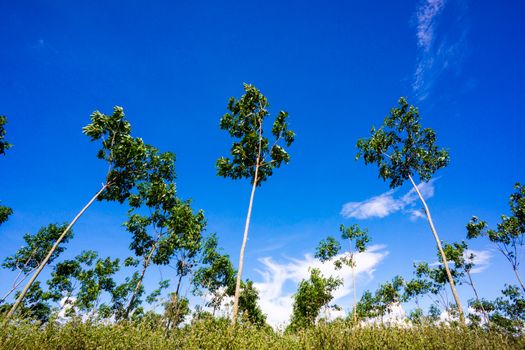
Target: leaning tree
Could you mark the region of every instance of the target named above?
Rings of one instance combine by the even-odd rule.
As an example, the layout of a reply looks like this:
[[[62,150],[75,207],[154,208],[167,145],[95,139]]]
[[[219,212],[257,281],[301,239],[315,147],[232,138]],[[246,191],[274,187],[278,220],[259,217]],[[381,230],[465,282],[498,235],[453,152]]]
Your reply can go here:
[[[525,185],[522,186],[519,182],[514,185],[515,191],[510,197],[509,204],[512,215],[502,215],[501,220],[496,229],[489,229],[486,221],[479,220],[475,215],[467,225],[467,237],[471,239],[483,236],[488,238],[506,258],[509,262],[523,291],[525,292],[525,287],[519,274],[520,254],[525,244]]]
[[[361,253],[366,250],[366,246],[370,240],[367,229],[362,229],[356,224],[349,227],[340,224],[341,239],[349,241],[349,250],[333,262],[336,269],[341,269],[343,265],[350,266],[352,274],[352,281],[354,293],[353,317],[355,324],[357,321],[357,315],[356,311],[357,303],[357,298],[355,272],[356,264],[356,253]],[[322,240],[317,248],[315,256],[323,262],[330,260],[337,256],[341,250],[341,245],[334,237],[330,236],[323,240]]]
[[[379,169],[379,177],[388,182],[391,189],[402,186],[405,181],[409,180],[423,205],[427,218],[446,271],[448,281],[458,309],[461,322],[466,322],[459,297],[449,268],[447,259],[442,247],[440,239],[434,225],[429,208],[413,176],[418,176],[421,182],[428,182],[436,171],[447,166],[449,162],[449,154],[445,149],[439,148],[436,144],[436,132],[430,128],[423,128],[420,121],[419,110],[413,106],[409,106],[406,99],[402,97],[398,100],[399,106],[391,109],[382,126],[378,129],[372,127],[370,137],[360,139],[357,143],[358,152],[356,159],[363,157],[365,164],[376,164]]]
[[[108,168],[104,182],[99,190],[80,211],[68,225],[57,239],[30,279],[5,317],[4,323],[13,315],[31,286],[49,261],[58,247],[78,220],[95,200],[102,200],[124,202],[129,195],[135,184],[136,180],[142,176],[144,170],[146,147],[142,139],[131,137],[131,125],[126,119],[122,107],[115,107],[112,115],[106,115],[96,111],[91,116],[91,123],[83,128],[83,133],[90,137],[92,141],[101,141],[101,148],[97,154],[98,158],[106,161]]]
[[[239,265],[236,282],[233,311],[232,325],[236,324],[237,319],[245,248],[247,240],[255,190],[259,186],[273,174],[273,170],[280,167],[282,163],[288,163],[291,157],[285,150],[281,143],[288,147],[292,144],[295,136],[294,132],[288,129],[287,118],[289,113],[280,111],[274,121],[271,131],[273,138],[273,143],[265,136],[263,128],[264,121],[269,115],[268,108],[269,104],[265,96],[255,87],[244,83],[245,94],[240,99],[230,98],[228,105],[229,112],[220,119],[220,128],[227,131],[235,140],[231,148],[231,158],[222,157],[217,160],[217,175],[234,179],[246,178],[250,180],[252,187],[242,243],[240,251]]]

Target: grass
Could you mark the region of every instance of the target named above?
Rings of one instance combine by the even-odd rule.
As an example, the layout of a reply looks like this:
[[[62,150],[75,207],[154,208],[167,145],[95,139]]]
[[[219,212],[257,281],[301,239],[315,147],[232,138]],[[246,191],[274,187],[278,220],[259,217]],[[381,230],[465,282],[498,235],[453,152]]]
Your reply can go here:
[[[475,329],[439,326],[422,326],[410,328],[378,327],[354,328],[343,322],[334,322],[292,334],[284,334],[268,329],[261,329],[248,325],[241,325],[235,329],[230,328],[227,321],[213,320],[200,321],[173,331],[167,336],[163,328],[147,322],[133,323],[104,324],[74,320],[62,325],[52,322],[42,325],[30,321],[18,320],[12,322],[0,330],[0,347],[4,350],[25,349],[23,350],[43,349],[79,350],[84,349],[153,349],[157,350],[170,349],[339,349],[499,349],[525,349],[525,339],[521,337],[512,337],[498,332]]]

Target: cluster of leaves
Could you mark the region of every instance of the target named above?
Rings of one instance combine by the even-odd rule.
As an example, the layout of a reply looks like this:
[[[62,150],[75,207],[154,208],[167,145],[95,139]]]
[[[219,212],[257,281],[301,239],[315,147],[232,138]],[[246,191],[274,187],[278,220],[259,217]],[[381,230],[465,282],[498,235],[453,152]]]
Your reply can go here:
[[[388,281],[381,285],[379,287],[373,295],[370,291],[365,291],[357,304],[356,311],[355,311],[360,319],[366,319],[379,317],[382,318],[391,311],[393,306],[405,300],[405,297],[403,293],[403,289],[405,282],[401,276],[395,276],[392,281]]]
[[[334,261],[335,269],[341,269],[343,265],[355,267],[355,253],[361,253],[366,250],[366,246],[370,240],[367,229],[362,229],[356,224],[349,227],[347,227],[340,225],[341,239],[350,241],[350,250],[344,255]],[[315,258],[316,256],[320,261],[325,262],[332,259],[340,253],[341,249],[341,243],[331,236],[329,236],[320,242],[316,250]]]
[[[12,145],[5,140],[6,130],[5,131],[5,126],[7,123],[7,118],[4,116],[0,116],[0,155],[5,155],[5,151],[9,149]],[[8,207],[0,205],[0,225],[7,221],[8,217],[13,213],[12,209]]]
[[[328,306],[333,297],[333,293],[338,287],[342,285],[342,280],[334,277],[324,278],[319,269],[313,268],[310,272],[310,276],[308,280],[302,280],[299,284],[298,289],[294,297],[293,311],[290,324],[287,329],[289,331],[294,331],[305,328],[310,327],[315,325],[323,307],[339,309],[337,305]]]
[[[231,150],[231,159],[223,156],[217,160],[217,175],[237,179],[246,178],[259,185],[271,176],[275,168],[279,168],[283,162],[287,164],[291,158],[284,148],[281,141],[288,147],[293,143],[295,136],[294,132],[288,129],[287,119],[288,113],[284,111],[280,111],[274,121],[271,132],[274,139],[271,145],[269,139],[264,136],[263,123],[265,118],[269,116],[268,108],[269,104],[266,97],[255,87],[244,83],[245,94],[238,99],[230,98],[228,105],[229,112],[220,119],[220,128],[227,131],[236,140],[233,144]],[[257,179],[255,179],[256,167],[257,171]]]
[[[379,171],[379,175],[383,180],[388,181],[391,188],[399,187],[411,176],[418,174],[421,181],[427,182],[436,171],[448,165],[449,161],[449,153],[444,149],[440,149],[436,144],[436,135],[434,129],[421,127],[419,110],[413,106],[409,106],[407,100],[403,97],[398,100],[399,106],[391,109],[390,113],[384,120],[383,126],[378,129],[372,127],[369,138],[360,139],[357,143],[358,152],[356,159],[363,157],[365,164],[377,164]]]
[[[487,222],[479,219],[475,215],[467,225],[467,237],[471,239],[479,237],[487,237],[505,257],[509,262],[517,277],[523,291],[525,292],[525,287],[518,272],[520,263],[519,254],[523,248],[525,241],[525,185],[521,185],[519,182],[514,185],[515,192],[510,195],[509,206],[512,214],[510,216],[502,215],[501,220],[496,229],[489,229]]]

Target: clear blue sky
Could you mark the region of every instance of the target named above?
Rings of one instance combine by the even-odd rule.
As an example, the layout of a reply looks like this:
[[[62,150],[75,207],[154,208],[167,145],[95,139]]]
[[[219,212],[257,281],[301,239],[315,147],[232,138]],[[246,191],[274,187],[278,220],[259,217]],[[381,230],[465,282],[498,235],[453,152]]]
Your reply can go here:
[[[86,1],[5,1],[0,4],[0,114],[8,115],[7,138],[14,146],[0,161],[0,200],[14,209],[14,216],[0,228],[0,259],[17,250],[24,232],[33,232],[47,223],[69,221],[104,181],[105,165],[96,159],[97,146],[80,132],[94,110],[110,113],[114,105],[123,106],[137,136],[165,151],[177,153],[178,192],[182,198],[192,198],[194,207],[204,209],[208,220],[208,232],[217,232],[222,245],[236,265],[250,189],[247,181],[232,181],[215,176],[215,160],[229,151],[231,140],[217,125],[230,96],[242,95],[242,82],[253,83],[268,97],[274,113],[283,108],[290,113],[290,126],[298,135],[290,151],[292,162],[278,171],[256,194],[244,276],[263,283],[262,274],[267,267],[259,260],[268,256],[281,267],[312,252],[319,240],[329,234],[337,234],[339,223],[357,223],[369,228],[374,244],[384,245],[388,255],[376,265],[372,278],[362,278],[360,292],[398,274],[410,277],[413,260],[434,260],[434,242],[425,220],[411,220],[403,210],[381,218],[357,219],[340,216],[344,203],[363,201],[388,191],[388,186],[377,178],[377,168],[354,161],[356,139],[367,135],[371,125],[379,125],[401,95],[420,108],[424,124],[436,129],[439,144],[450,150],[451,165],[438,173],[429,203],[443,240],[464,240],[466,224],[473,213],[493,223],[508,210],[507,201],[515,181],[525,181],[523,104],[525,100],[525,5],[518,1],[427,0],[398,2],[388,1],[225,1]],[[87,249],[124,257],[128,255],[129,235],[120,225],[126,218],[126,207],[98,202],[78,223],[66,257]],[[483,296],[492,297],[508,282],[515,283],[508,264],[495,250],[484,273],[476,275]],[[293,293],[295,281],[286,280],[282,294]],[[493,250],[487,242],[472,242],[476,250]],[[151,270],[148,288],[158,280],[159,272]],[[13,276],[1,271],[2,286]],[[408,186],[392,194],[397,198],[409,191]],[[465,301],[472,296],[468,289],[461,289]]]

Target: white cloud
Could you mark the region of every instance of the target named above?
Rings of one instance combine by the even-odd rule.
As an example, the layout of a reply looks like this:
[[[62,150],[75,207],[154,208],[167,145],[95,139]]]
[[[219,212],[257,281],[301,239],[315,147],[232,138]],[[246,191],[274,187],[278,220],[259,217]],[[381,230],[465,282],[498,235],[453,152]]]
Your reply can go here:
[[[412,88],[421,101],[426,98],[435,82],[444,71],[451,68],[460,61],[465,42],[466,25],[462,20],[466,7],[461,1],[453,3],[455,12],[454,23],[446,28],[439,37],[436,34],[438,22],[446,6],[446,0],[422,0],[416,10],[415,19],[416,34],[418,50],[418,54],[416,68],[413,77]]]
[[[397,212],[402,211],[408,215],[412,221],[424,217],[424,213],[420,210],[413,207],[420,200],[414,188],[399,198],[394,197],[395,191],[391,190],[380,195],[373,197],[361,202],[348,202],[342,206],[341,215],[346,218],[366,219],[376,217],[382,218]],[[427,199],[433,197],[434,193],[434,189],[433,180],[428,182],[419,184],[418,188],[424,198]]]
[[[490,251],[486,250],[467,250],[465,253],[465,258],[467,258],[467,260],[472,253],[474,255],[474,259],[472,261],[474,265],[473,269],[471,270],[471,274],[475,274],[480,273],[486,270],[490,265],[490,261],[492,257],[492,253]]]
[[[445,5],[445,0],[427,0],[423,1],[417,10],[417,32],[416,34],[418,42],[418,46],[422,48],[424,51],[428,51],[430,49],[434,39],[436,17],[440,14],[443,9]]]
[[[332,276],[342,278],[344,284],[334,292],[334,303],[349,295],[353,291],[351,269],[347,268],[336,270],[331,262],[322,263],[307,253],[302,259],[289,259],[284,263],[278,263],[270,257],[266,257],[259,260],[263,265],[262,269],[257,270],[262,278],[262,282],[253,283],[259,292],[261,309],[267,314],[269,324],[275,327],[283,326],[288,322],[292,312],[293,304],[293,295],[296,291],[297,284],[302,280],[310,277],[309,268],[319,268],[325,277]],[[365,252],[356,254],[356,279],[363,280],[363,275],[371,279],[376,267],[388,253],[384,246],[374,245]],[[344,316],[344,311],[330,311],[330,317]],[[294,284],[292,288],[287,288],[290,283]]]

